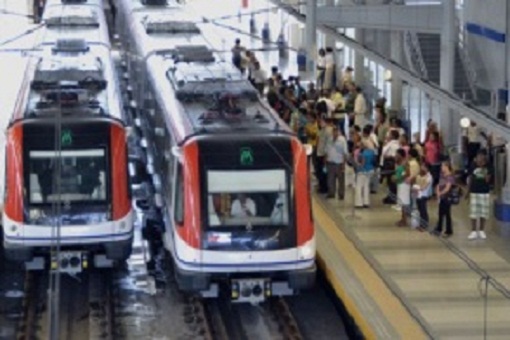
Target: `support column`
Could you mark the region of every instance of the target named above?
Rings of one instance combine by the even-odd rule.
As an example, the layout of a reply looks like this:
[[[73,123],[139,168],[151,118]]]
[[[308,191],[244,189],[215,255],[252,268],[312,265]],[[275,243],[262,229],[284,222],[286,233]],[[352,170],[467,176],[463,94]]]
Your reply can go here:
[[[402,32],[397,31],[393,31],[390,33],[391,39],[391,46],[390,55],[392,60],[399,64],[403,64],[403,36]],[[402,107],[402,96],[403,92],[402,85],[402,79],[392,74],[391,87],[391,109],[393,110],[400,111]]]
[[[357,85],[363,86],[365,77],[364,72],[365,72],[364,65],[364,56],[360,53],[359,52],[355,52],[354,69],[354,80]],[[359,28],[355,28],[355,39],[358,43],[363,44],[364,42],[364,33],[363,29]]]
[[[336,50],[335,45],[336,41],[332,35],[328,34],[325,33],[325,46],[327,46],[331,47],[335,50]],[[325,6],[334,6],[335,4],[335,0],[325,0]]]
[[[453,92],[454,86],[454,69],[456,41],[456,25],[455,0],[442,0],[443,11],[440,53],[440,86],[445,90]],[[460,127],[459,122],[459,114],[451,111],[445,105],[441,104],[441,110],[440,127],[443,132],[445,145],[451,145],[457,142]]]
[[[510,56],[510,43],[509,39],[510,35],[510,22],[507,20],[510,20],[510,4],[507,0],[506,7],[506,40],[505,44],[506,76],[507,101],[506,112],[506,120],[507,124],[510,124],[510,63],[508,59]],[[501,219],[506,222],[510,222],[510,141],[507,141],[506,148],[506,182],[502,191],[501,192],[502,197],[500,199],[506,213],[502,215],[509,218],[507,219]],[[506,227],[510,229],[510,225]]]
[[[308,67],[307,71],[311,72],[315,72],[315,63],[317,52],[317,46],[316,42],[317,38],[316,10],[317,6],[317,0],[306,0],[306,25],[305,29],[306,33],[306,40],[307,62]]]
[[[506,118],[507,124],[510,124],[510,60],[509,62],[510,54],[510,1],[506,1],[506,39],[505,43],[506,49],[505,61],[506,59],[506,85],[507,95]],[[506,170],[506,174],[507,182],[506,180],[504,191],[508,191],[509,195],[507,195],[509,198],[508,202],[503,202],[510,205],[510,140],[508,140],[506,146],[507,162]]]

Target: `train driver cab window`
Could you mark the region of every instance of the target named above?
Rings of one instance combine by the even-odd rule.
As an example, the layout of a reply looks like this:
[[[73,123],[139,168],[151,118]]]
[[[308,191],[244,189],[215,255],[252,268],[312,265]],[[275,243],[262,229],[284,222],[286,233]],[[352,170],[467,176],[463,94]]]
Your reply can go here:
[[[253,228],[267,226],[284,226],[289,224],[288,186],[285,170],[276,170],[230,171],[207,171],[208,219],[209,228],[228,227],[245,227]]]
[[[33,204],[42,204],[55,202],[61,200],[67,202],[105,201],[107,192],[106,188],[105,153],[104,149],[92,149],[88,150],[68,150],[60,152],[60,156],[54,151],[33,150],[29,152],[29,201]],[[54,183],[55,173],[59,161],[60,163],[60,179],[59,183]]]

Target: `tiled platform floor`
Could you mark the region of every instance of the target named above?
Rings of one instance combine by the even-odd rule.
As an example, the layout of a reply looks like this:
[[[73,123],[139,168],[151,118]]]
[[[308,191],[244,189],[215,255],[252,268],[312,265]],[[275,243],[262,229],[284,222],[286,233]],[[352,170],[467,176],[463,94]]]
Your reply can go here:
[[[356,219],[352,218],[352,202],[351,195],[344,201],[315,197],[322,206],[335,221],[339,229],[347,235],[390,288],[403,302],[411,312],[434,337],[447,338],[481,338],[485,333],[492,338],[507,338],[510,333],[510,300],[492,286],[486,286],[478,270],[484,271],[492,277],[504,287],[510,287],[510,239],[506,239],[499,235],[493,221],[489,223],[487,240],[467,241],[471,226],[468,214],[468,202],[464,201],[453,209],[454,236],[447,240],[405,227],[396,227],[395,223],[400,217],[400,213],[381,203],[382,194],[372,196],[371,209],[355,211]],[[429,201],[429,210],[433,226],[437,218],[437,201]],[[318,243],[319,254],[325,245]]]

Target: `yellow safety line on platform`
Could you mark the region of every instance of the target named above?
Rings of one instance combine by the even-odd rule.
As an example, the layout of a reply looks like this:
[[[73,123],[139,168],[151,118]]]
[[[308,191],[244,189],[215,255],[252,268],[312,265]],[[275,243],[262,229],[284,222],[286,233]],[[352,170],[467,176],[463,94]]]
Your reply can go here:
[[[328,239],[332,241],[336,248],[342,255],[350,267],[371,297],[376,303],[388,321],[398,333],[401,339],[411,339],[415,340],[428,338],[421,327],[397,298],[391,291],[375,270],[369,264],[353,244],[337,226],[335,222],[328,214],[322,206],[313,198],[313,209],[316,221],[325,233]],[[319,264],[336,293],[346,306],[347,310],[353,318],[363,334],[368,339],[377,339],[374,329],[363,315],[354,301],[347,293],[339,280],[329,269],[328,261],[320,256],[320,250],[318,247],[317,254]],[[331,261],[335,259],[328,259]]]

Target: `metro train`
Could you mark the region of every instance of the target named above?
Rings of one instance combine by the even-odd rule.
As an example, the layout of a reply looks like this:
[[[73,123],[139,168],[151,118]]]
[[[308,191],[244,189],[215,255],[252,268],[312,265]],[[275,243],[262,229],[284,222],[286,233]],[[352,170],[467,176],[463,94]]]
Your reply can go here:
[[[110,267],[128,258],[131,252],[133,235],[133,218],[128,168],[127,129],[111,52],[107,27],[100,0],[81,4],[59,4],[55,1],[49,1],[43,19],[46,26],[39,36],[38,45],[30,55],[22,86],[7,130],[4,208],[2,219],[3,252],[7,259],[24,263],[27,270],[58,268],[64,272],[78,272],[90,266]],[[56,254],[49,250],[58,245],[61,251]]]
[[[210,24],[200,22],[186,7],[172,1],[118,0],[118,31],[126,51],[125,56],[143,133],[147,141],[147,171],[152,175],[161,221],[148,221],[144,226],[145,235],[151,240],[158,240],[171,255],[177,282],[180,290],[197,293],[204,297],[216,297],[226,291],[233,301],[257,303],[273,295],[293,295],[314,285],[315,277],[315,237],[311,206],[307,150],[240,72],[229,62],[224,61],[220,52],[214,50],[207,35],[211,30]]]

